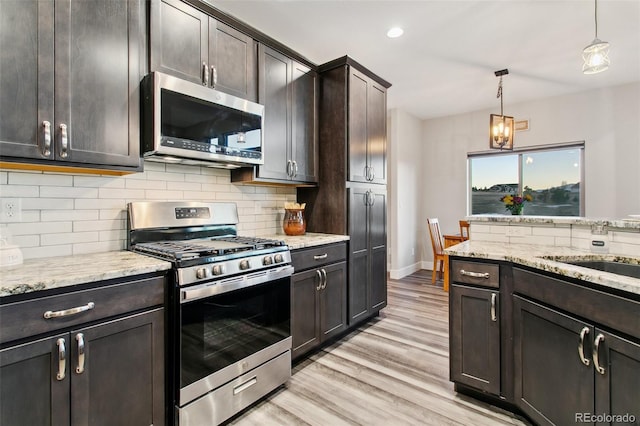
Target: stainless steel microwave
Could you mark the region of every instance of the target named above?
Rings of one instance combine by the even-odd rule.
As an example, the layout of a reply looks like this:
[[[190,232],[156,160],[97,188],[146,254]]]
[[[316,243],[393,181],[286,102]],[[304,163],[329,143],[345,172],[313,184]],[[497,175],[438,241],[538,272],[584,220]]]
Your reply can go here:
[[[263,140],[264,106],[207,87],[158,72],[152,72],[142,80],[143,107],[142,112],[142,150],[145,160],[184,164],[199,164],[211,167],[232,168],[251,165],[264,164],[263,153]]]

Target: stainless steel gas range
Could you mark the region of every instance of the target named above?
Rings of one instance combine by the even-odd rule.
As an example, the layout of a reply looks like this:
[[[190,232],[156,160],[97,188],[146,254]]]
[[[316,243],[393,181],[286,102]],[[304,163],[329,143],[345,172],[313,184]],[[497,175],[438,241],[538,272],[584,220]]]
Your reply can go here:
[[[169,393],[176,425],[198,426],[219,424],[286,382],[291,376],[290,289],[293,270],[289,248],[281,241],[237,236],[237,209],[235,203],[159,202],[136,202],[128,204],[128,245],[130,250],[173,262],[174,281],[169,292]]]

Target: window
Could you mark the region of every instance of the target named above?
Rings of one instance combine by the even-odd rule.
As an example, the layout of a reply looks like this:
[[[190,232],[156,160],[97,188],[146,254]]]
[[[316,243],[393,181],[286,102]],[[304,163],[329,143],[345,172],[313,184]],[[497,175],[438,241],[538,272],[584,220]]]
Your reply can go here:
[[[505,194],[530,194],[533,200],[525,204],[524,214],[544,216],[583,216],[584,196],[583,178],[584,174],[583,167],[584,143],[550,146],[531,149],[523,149],[506,152],[486,152],[468,155],[470,186],[470,214],[509,214],[500,200]]]

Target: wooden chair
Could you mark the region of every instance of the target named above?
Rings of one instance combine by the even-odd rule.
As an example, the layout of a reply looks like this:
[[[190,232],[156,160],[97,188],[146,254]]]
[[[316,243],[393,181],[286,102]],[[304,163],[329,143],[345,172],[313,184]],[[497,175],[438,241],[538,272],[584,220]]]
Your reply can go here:
[[[438,262],[441,262],[439,270],[444,280],[444,290],[448,292],[448,279],[446,272],[448,272],[448,265],[445,264],[448,262],[448,257],[444,252],[444,242],[437,218],[428,218],[427,223],[431,239],[434,258],[434,261],[432,271],[432,283],[435,284],[436,278],[436,272],[438,269]]]
[[[464,220],[460,220],[459,223],[460,230],[460,234],[462,238],[463,242],[469,239],[470,233],[469,228],[470,230],[470,225],[468,221]]]

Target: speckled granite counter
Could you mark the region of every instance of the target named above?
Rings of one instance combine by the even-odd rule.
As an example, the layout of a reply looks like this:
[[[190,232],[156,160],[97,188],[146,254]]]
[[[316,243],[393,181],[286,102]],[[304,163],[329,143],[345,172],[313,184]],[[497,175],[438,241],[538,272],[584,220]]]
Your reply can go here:
[[[629,230],[640,230],[640,218],[631,217],[618,219],[602,218],[593,218],[566,216],[539,216],[488,214],[484,215],[477,215],[467,216],[466,220],[471,222],[488,223],[511,223],[535,225],[571,225],[589,227],[593,225],[601,225],[610,228]]]
[[[307,233],[300,236],[290,236],[282,234],[278,234],[263,236],[267,238],[282,240],[288,245],[291,250],[317,246],[345,241],[349,241],[350,237],[346,235],[315,233]]]
[[[171,263],[127,251],[111,252],[27,260],[21,265],[0,268],[0,297],[68,286],[153,272],[171,269]]]
[[[445,249],[446,254],[472,258],[507,261],[517,264],[523,265],[569,277],[578,279],[606,287],[612,288],[640,295],[640,279],[604,272],[588,268],[563,263],[556,260],[621,260],[627,263],[640,264],[640,256],[619,256],[612,254],[599,254],[567,247],[544,246],[524,244],[508,244],[492,242],[470,240]]]

